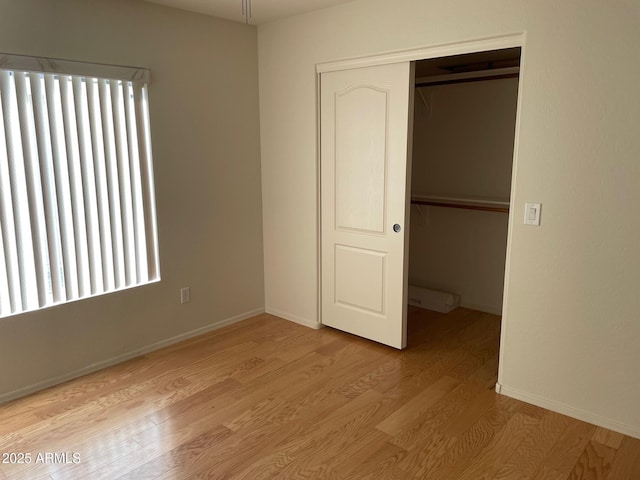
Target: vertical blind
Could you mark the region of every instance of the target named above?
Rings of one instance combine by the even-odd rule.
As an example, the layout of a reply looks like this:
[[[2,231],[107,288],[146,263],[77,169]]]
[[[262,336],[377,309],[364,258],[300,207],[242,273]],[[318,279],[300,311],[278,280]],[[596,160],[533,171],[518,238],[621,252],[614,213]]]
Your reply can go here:
[[[158,254],[147,89],[145,81],[66,74],[48,71],[28,71],[6,68],[0,61],[0,317],[148,283],[159,279]]]

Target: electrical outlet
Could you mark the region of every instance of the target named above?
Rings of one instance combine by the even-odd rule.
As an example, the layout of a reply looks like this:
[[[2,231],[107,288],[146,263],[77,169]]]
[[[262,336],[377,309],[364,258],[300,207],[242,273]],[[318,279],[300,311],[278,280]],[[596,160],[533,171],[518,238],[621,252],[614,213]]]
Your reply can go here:
[[[190,302],[190,287],[184,287],[180,289],[180,296],[181,304],[184,304]]]

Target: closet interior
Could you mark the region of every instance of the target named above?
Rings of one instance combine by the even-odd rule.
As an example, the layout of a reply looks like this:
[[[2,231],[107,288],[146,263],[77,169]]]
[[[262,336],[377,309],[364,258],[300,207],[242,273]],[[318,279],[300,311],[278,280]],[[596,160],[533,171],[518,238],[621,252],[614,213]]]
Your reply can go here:
[[[413,151],[411,181],[411,219],[409,257],[409,304],[447,313],[458,305],[476,310],[501,315],[502,305],[516,115],[520,58],[520,47],[416,61],[413,130]]]

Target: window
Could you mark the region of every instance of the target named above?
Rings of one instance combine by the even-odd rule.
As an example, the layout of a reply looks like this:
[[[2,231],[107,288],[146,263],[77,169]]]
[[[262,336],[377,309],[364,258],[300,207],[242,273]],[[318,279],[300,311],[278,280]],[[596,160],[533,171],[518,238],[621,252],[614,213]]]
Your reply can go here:
[[[140,285],[159,280],[158,255],[147,90],[149,74],[148,70],[0,54],[0,317],[6,316]]]

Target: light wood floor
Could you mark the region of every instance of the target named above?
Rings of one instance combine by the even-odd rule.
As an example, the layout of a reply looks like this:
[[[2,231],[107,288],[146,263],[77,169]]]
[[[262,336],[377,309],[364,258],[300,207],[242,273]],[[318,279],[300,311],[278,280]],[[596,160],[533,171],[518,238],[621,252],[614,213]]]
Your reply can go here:
[[[30,453],[31,464],[0,464],[0,479],[250,479],[389,479],[470,480],[489,479],[554,480],[577,479],[640,480],[640,441],[495,394],[499,330],[499,317],[458,308],[448,316],[415,309],[410,314],[409,348],[400,352],[327,328],[315,331],[266,314],[53,388],[0,407],[0,453]],[[46,453],[68,453],[67,464],[41,456]]]

